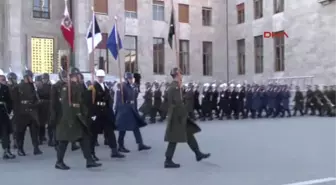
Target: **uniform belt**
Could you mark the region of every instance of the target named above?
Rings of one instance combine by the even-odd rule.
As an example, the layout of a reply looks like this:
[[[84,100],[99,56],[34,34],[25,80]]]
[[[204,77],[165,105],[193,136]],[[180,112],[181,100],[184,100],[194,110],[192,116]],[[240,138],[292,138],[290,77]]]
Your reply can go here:
[[[80,108],[80,104],[76,104],[74,103],[70,105],[75,108]]]
[[[101,107],[106,106],[106,102],[97,102],[97,104],[96,102],[97,106],[103,106]]]
[[[129,104],[134,104],[134,101],[127,101],[124,103]]]
[[[28,100],[25,100],[21,101],[21,104],[32,104],[33,102]]]

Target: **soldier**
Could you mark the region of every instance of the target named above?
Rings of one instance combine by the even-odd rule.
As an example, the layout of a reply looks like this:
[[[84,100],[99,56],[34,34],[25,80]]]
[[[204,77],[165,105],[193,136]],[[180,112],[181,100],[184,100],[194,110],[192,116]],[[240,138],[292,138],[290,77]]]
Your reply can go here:
[[[153,93],[153,97],[154,101],[153,105],[151,118],[154,120],[155,123],[157,114],[159,114],[159,115],[161,119],[159,120],[162,120],[162,112],[160,108],[161,108],[162,100],[162,96],[161,85],[163,85],[156,82],[154,85],[155,89]]]
[[[219,111],[217,105],[218,107],[218,100],[219,94],[217,88],[217,86],[214,82],[212,85],[212,93],[211,104],[212,110],[211,109],[211,114],[212,116],[212,111],[214,111],[215,111],[216,117],[219,118]]]
[[[228,99],[228,106],[227,119],[232,119],[232,117],[231,117],[234,110],[234,106],[233,101],[234,103],[233,96],[234,93],[233,92],[235,86],[234,84],[230,84],[230,85],[227,91],[226,91]]]
[[[281,86],[279,86],[275,88],[275,112],[273,116],[273,118],[274,118],[280,115],[280,117],[283,117],[284,115],[283,106],[282,102],[283,104],[283,99]]]
[[[308,85],[307,88],[305,106],[305,112],[303,113],[308,114],[308,109],[310,109],[310,115],[315,115],[315,106],[316,102],[314,96],[314,92],[312,90],[310,85]]]
[[[186,88],[185,92],[183,96],[184,96],[183,98],[185,103],[188,115],[190,118],[191,119],[195,120],[194,109],[194,96],[192,88],[192,83],[189,83],[187,88]]]
[[[230,106],[233,112],[234,119],[238,120],[239,118],[239,101],[238,103],[239,99],[239,93],[238,89],[239,90],[237,86],[233,86],[231,96]],[[239,83],[239,88],[241,87]]]
[[[303,94],[300,90],[300,87],[298,86],[296,86],[296,91],[294,96],[294,100],[293,100],[295,103],[294,107],[294,111],[293,116],[296,116],[297,111],[299,111],[302,117],[304,114],[303,110],[304,106],[304,98]]]
[[[50,125],[48,124],[50,117],[50,102],[51,86],[49,74],[45,73],[41,76],[41,81],[42,81],[41,85],[38,86],[37,91],[38,95],[40,99],[40,104],[39,109],[40,107],[39,114],[40,127],[39,138],[40,144],[41,144],[45,141],[46,141],[45,133],[46,131],[46,125]]]
[[[253,89],[250,84],[247,84],[246,95],[245,111],[245,117],[247,118],[251,112],[251,116],[255,116],[255,114],[252,109],[252,105],[253,91],[254,93]]]
[[[108,88],[104,83],[105,74],[104,70],[99,69],[96,73],[98,80],[94,83],[93,87],[88,87],[94,92],[95,96],[92,105],[88,107],[90,109],[91,115],[90,115],[93,122],[91,125],[92,136],[91,141],[91,152],[92,158],[96,161],[100,160],[95,153],[95,148],[96,142],[98,138],[98,134],[106,133],[107,139],[108,144],[111,150],[111,158],[124,158],[125,156],[119,153],[116,140],[116,137],[114,133],[115,127],[115,115],[113,110],[111,106],[111,99]]]
[[[275,108],[276,108],[275,106],[276,92],[275,93],[276,87],[271,84],[270,84],[268,89],[267,92],[267,98],[268,96],[267,103],[268,101],[267,107],[268,105],[267,117],[272,116],[275,114]]]
[[[12,94],[14,105],[18,107],[17,121],[16,128],[17,137],[18,153],[19,156],[26,156],[24,149],[24,143],[25,135],[27,127],[29,127],[32,142],[34,149],[34,155],[38,155],[42,154],[42,153],[39,147],[38,138],[39,125],[38,114],[38,102],[39,102],[34,84],[33,83],[33,75],[32,71],[26,69],[23,75],[23,81],[19,84],[16,92],[13,92],[13,96]]]
[[[161,105],[161,109],[160,107],[162,115],[162,116],[160,120],[160,121],[164,121],[166,118],[168,109],[167,105],[168,101],[167,96],[167,92],[169,85],[169,84],[167,81],[165,84],[165,89],[163,95],[163,103]]]
[[[150,116],[150,119],[151,123],[155,123],[155,119],[152,115],[151,112],[153,108],[153,97],[152,84],[148,82],[145,83],[146,89],[145,93],[143,97],[144,98],[144,102],[143,103],[139,109],[139,110],[142,114],[142,118],[145,120],[147,116]]]
[[[198,118],[202,119],[203,116],[201,106],[199,99],[200,95],[199,89],[199,85],[198,84],[194,84],[193,88],[194,94],[193,92],[194,98],[194,109],[197,113],[198,114]]]
[[[6,77],[3,71],[0,68],[0,121],[1,119],[0,126],[0,136],[3,152],[3,159],[14,159],[16,156],[11,153],[10,146],[10,135],[12,131],[12,127],[9,115],[12,111],[13,106],[12,101],[10,96],[10,92],[8,86],[4,84],[6,84]]]
[[[63,83],[61,91],[61,108],[62,112],[60,120],[56,126],[56,140],[58,141],[57,150],[57,160],[55,166],[56,169],[67,170],[71,168],[64,163],[64,158],[67,147],[69,142],[79,141],[84,157],[86,160],[86,167],[89,168],[98,167],[103,165],[95,162],[92,158],[90,151],[89,129],[84,115],[87,113],[82,111],[85,110],[81,108],[82,104],[83,90],[82,85],[78,81],[77,74],[78,76],[78,70],[73,69],[70,75],[71,81],[69,84]],[[70,94],[70,97],[67,95]]]
[[[289,100],[291,96],[291,94],[287,85],[284,85],[282,92],[282,104],[283,112],[287,112],[287,117],[291,117],[291,113],[289,105],[289,101],[291,100]]]
[[[260,106],[258,110],[258,118],[262,118],[263,117],[262,114],[264,110],[266,117],[268,113],[267,104],[268,106],[268,98],[267,94],[268,95],[265,89],[265,87],[263,84],[260,88],[259,94],[260,96]]]
[[[210,157],[210,153],[202,153],[200,150],[194,134],[202,130],[192,121],[188,118],[188,114],[185,108],[181,94],[181,88],[182,76],[178,68],[173,68],[170,73],[173,78],[173,81],[170,86],[168,92],[168,107],[169,105],[168,121],[166,129],[164,141],[168,143],[167,149],[165,155],[166,159],[164,163],[164,168],[179,168],[181,165],[174,163],[172,159],[176,149],[177,143],[183,143],[187,142],[192,151],[195,153],[196,158],[197,162]]]
[[[203,90],[201,99],[201,103],[203,118],[200,120],[205,121],[206,117],[207,118],[210,120],[212,120],[211,109],[211,93],[209,89],[210,84],[209,83],[205,83],[203,86]]]
[[[312,101],[314,102],[314,106],[315,110],[318,110],[319,114],[319,116],[323,116],[323,108],[325,104],[325,103],[322,91],[321,91],[319,86],[317,85],[315,85],[315,91],[312,93],[314,94],[313,99]]]
[[[218,103],[220,115],[219,118],[221,120],[223,120],[223,117],[227,114],[229,106],[228,97],[226,97],[227,84],[226,83],[222,83],[224,84],[221,84],[219,88],[220,88],[219,95],[219,103]]]
[[[124,138],[126,134],[126,131],[133,131],[139,151],[152,149],[151,147],[144,144],[140,130],[140,128],[146,126],[146,124],[143,120],[138,113],[136,106],[136,93],[132,84],[133,82],[133,73],[126,72],[124,77],[126,81],[122,83],[120,87],[120,91],[117,92],[116,111],[116,124],[119,131],[118,143],[119,145],[119,152],[126,153],[131,152],[125,147],[124,142]]]
[[[12,99],[17,97],[13,97],[12,96],[17,93],[14,92],[18,92],[18,84],[17,80],[18,78],[16,74],[17,73],[11,72],[10,71],[7,75],[8,82],[7,82],[9,90],[9,93],[11,97],[11,101]],[[16,128],[18,117],[18,105],[14,105],[16,104],[12,101],[12,112],[11,120],[13,132],[13,138],[14,144],[13,146],[16,150],[17,146],[16,137],[17,136],[16,132]]]

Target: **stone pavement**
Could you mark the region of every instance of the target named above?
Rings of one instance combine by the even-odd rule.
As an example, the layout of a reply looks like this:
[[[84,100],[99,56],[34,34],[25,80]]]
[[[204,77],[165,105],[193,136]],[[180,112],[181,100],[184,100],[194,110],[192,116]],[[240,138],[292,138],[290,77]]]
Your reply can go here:
[[[109,159],[109,151],[106,146],[98,146],[98,154],[104,166],[100,169],[86,170],[85,162],[80,151],[73,152],[69,150],[66,157],[66,163],[73,168],[69,171],[61,171],[54,169],[55,153],[52,148],[43,147],[44,155],[40,156],[33,156],[29,140],[26,149],[30,156],[17,158],[13,161],[0,161],[0,185],[97,185],[101,184],[136,185],[140,184],[147,185],[183,185],[187,184],[200,185],[283,185],[298,182],[331,177],[335,177],[335,136],[336,128],[335,119],[331,118],[305,117],[297,117],[297,118],[220,121],[205,122],[201,124],[203,130],[197,137],[202,150],[213,154],[210,159],[197,163],[194,156],[190,151],[186,144],[180,144],[177,149],[175,160],[183,165],[181,169],[164,169],[163,165],[165,146],[163,139],[165,124],[150,125],[142,130],[145,142],[154,148],[148,152],[137,152],[132,132],[127,134],[127,147],[133,151],[123,160]],[[333,181],[318,185],[334,185],[336,181]]]

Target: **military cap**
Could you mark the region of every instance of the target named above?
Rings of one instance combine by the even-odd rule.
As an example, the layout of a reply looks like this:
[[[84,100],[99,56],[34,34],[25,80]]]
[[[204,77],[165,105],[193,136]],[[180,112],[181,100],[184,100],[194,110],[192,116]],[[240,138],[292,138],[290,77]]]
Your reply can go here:
[[[134,76],[133,75],[131,72],[125,72],[124,77],[124,79],[128,80],[129,79],[133,79]]]
[[[174,78],[180,73],[181,73],[180,69],[177,67],[175,67],[171,69],[170,74],[172,77],[173,78]]]
[[[10,80],[17,80],[18,77],[17,77],[16,73],[12,72],[9,72],[7,75],[7,79]]]
[[[24,77],[29,77],[27,76],[33,77],[33,72],[30,70],[28,69],[24,71],[23,76]]]

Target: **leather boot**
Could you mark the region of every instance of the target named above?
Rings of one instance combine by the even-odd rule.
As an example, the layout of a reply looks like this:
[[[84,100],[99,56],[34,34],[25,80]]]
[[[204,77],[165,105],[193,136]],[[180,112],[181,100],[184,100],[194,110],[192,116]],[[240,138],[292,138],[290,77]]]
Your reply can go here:
[[[40,147],[34,147],[34,149],[33,154],[36,155],[41,155],[43,152],[38,148]]]
[[[17,152],[18,156],[26,156],[26,154],[23,148],[19,148]]]
[[[3,159],[7,160],[8,159],[14,159],[17,157],[11,153],[9,149],[5,149],[3,156]]]
[[[100,159],[94,154],[92,154],[92,159],[95,161],[99,161]]]
[[[125,155],[121,154],[117,149],[112,149],[111,156],[111,158],[125,158]]]
[[[63,161],[58,161],[57,163],[56,161],[55,167],[56,169],[63,170],[69,170],[70,168],[70,167],[66,165]]]
[[[119,152],[124,153],[128,153],[131,151],[129,150],[123,146],[120,146],[118,150]]]
[[[138,147],[138,151],[146,150],[150,150],[151,148],[151,147],[144,144],[139,144]]]
[[[173,158],[170,158],[166,157],[166,159],[164,163],[164,168],[180,168],[180,164],[174,163],[172,159]]]
[[[98,163],[93,160],[87,160],[86,164],[86,168],[94,168],[102,166],[102,164],[100,163]]]
[[[198,152],[196,155],[196,161],[198,161],[198,162],[204,159],[206,159],[210,157],[212,155],[209,153],[205,153],[205,154],[201,152]]]

